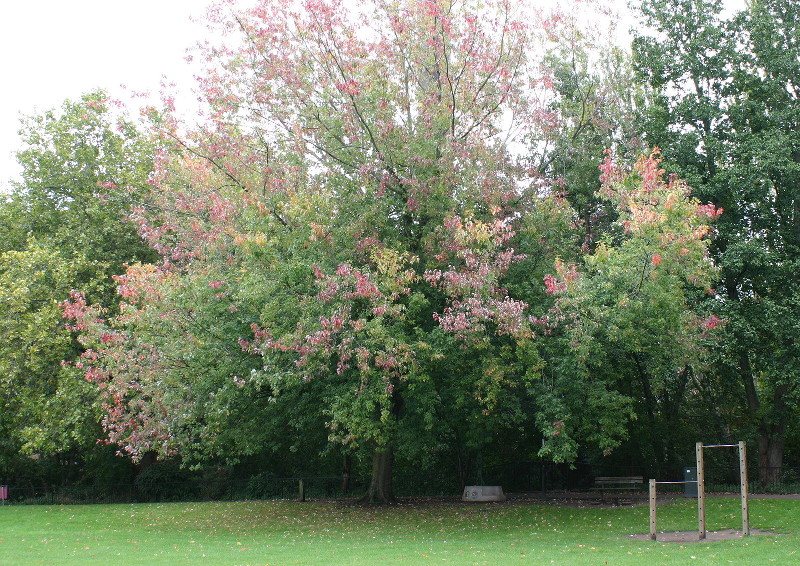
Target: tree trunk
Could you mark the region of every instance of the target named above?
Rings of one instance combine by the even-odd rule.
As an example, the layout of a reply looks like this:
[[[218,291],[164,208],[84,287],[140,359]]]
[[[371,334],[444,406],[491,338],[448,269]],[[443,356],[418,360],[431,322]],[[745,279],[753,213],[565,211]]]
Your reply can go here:
[[[784,440],[783,436],[775,431],[766,430],[767,427],[763,427],[760,432],[758,442],[759,464],[759,479],[762,485],[767,485],[777,483],[781,480],[784,445]]]
[[[758,396],[753,372],[748,355],[744,354],[740,358],[741,373],[743,377],[749,412],[754,421],[756,421],[759,435],[758,440],[759,480],[763,486],[779,482],[781,478],[784,446],[784,438],[786,431],[785,421],[783,417],[787,411],[786,401],[787,387],[783,385],[778,385],[772,395],[769,415],[761,414],[761,401]],[[771,425],[770,420],[780,423]]]
[[[348,493],[350,489],[350,480],[352,465],[352,457],[348,454],[344,454],[343,459],[342,474],[341,489],[344,494]]]
[[[457,455],[457,459],[458,471],[461,488],[463,490],[469,480],[472,469],[472,459],[466,450],[460,450]]]
[[[376,449],[373,453],[373,465],[370,485],[367,493],[363,499],[364,502],[372,504],[382,504],[393,503],[395,500],[393,492],[392,476],[394,455],[391,448]]]
[[[137,477],[148,468],[157,461],[157,453],[153,451],[149,451],[144,454],[138,462],[133,466],[132,471],[132,476],[131,480],[134,484]]]
[[[658,477],[662,475],[662,469],[666,463],[665,459],[664,440],[660,420],[657,416],[658,410],[658,401],[652,387],[651,378],[637,353],[633,353],[629,355],[635,364],[639,383],[641,388],[640,400],[645,405],[646,417],[646,424],[649,436],[648,441],[651,456],[648,466]]]
[[[692,375],[692,367],[684,366],[677,376],[675,382],[668,384],[663,393],[663,407],[660,412],[660,421],[665,438],[664,443],[666,469],[679,469],[682,464],[682,450],[677,447],[676,436],[683,431],[677,426],[671,426],[670,422],[676,424],[682,420],[681,412],[683,403],[686,398],[686,391]]]
[[[759,478],[762,485],[774,484],[781,481],[784,448],[786,429],[786,415],[790,411],[786,403],[786,397],[788,390],[786,385],[780,384],[775,389],[772,395],[771,406],[771,413],[770,417],[762,416],[758,429],[759,433],[758,445],[759,449]]]

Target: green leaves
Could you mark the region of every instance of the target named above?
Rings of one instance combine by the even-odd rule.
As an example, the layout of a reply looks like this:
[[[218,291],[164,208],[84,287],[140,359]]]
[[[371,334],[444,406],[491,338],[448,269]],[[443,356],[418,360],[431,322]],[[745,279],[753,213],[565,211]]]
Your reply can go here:
[[[75,274],[102,273],[102,267],[90,264],[84,257],[74,256],[68,262],[58,252],[32,241],[25,251],[8,251],[0,255],[0,345],[0,393],[4,411],[13,416],[13,427],[6,432],[28,453],[58,453],[74,447],[89,447],[96,437],[99,414],[95,398],[82,381],[82,375],[62,366],[62,361],[75,359],[77,346],[71,334],[63,325],[59,304],[68,294],[75,281]]]
[[[601,165],[603,186],[598,195],[609,200],[618,219],[593,252],[584,257],[585,270],[575,265],[557,264],[557,276],[548,276],[547,285],[556,300],[554,311],[563,322],[556,327],[563,333],[556,341],[570,351],[544,372],[550,381],[553,400],[539,416],[539,425],[550,433],[543,451],[548,454],[573,455],[577,449],[576,439],[585,439],[606,455],[628,436],[630,420],[648,415],[648,433],[656,429],[655,415],[667,418],[669,392],[688,368],[703,365],[702,338],[710,331],[691,303],[696,291],[708,289],[714,270],[707,257],[709,224],[721,212],[690,197],[685,183],[675,178],[666,179],[655,151],[650,157],[641,157],[630,172],[617,165],[610,157]]]
[[[62,108],[24,119],[21,131],[23,150],[18,153],[23,178],[0,203],[0,368],[0,394],[3,412],[10,416],[3,424],[3,435],[12,439],[16,449],[45,456],[79,450],[88,456],[101,432],[98,424],[102,415],[96,389],[85,381],[79,368],[82,349],[64,323],[59,305],[68,299],[72,289],[81,288],[92,302],[114,309],[115,284],[111,276],[121,271],[124,262],[153,257],[140,240],[134,227],[123,220],[126,209],[144,193],[152,162],[152,146],[122,114],[115,111],[102,91],[87,94],[79,101],[66,101]],[[15,456],[6,452],[0,456],[5,460]]]
[[[636,39],[637,67],[659,96],[650,115],[658,118],[645,125],[651,143],[663,147],[667,168],[686,178],[697,197],[726,210],[715,226],[715,237],[709,248],[720,275],[707,307],[726,320],[714,370],[723,378],[742,382],[740,405],[749,413],[751,426],[758,429],[762,465],[769,459],[766,449],[775,440],[779,445],[791,418],[785,401],[796,397],[798,380],[797,367],[785,361],[793,358],[795,342],[760,314],[780,311],[781,328],[795,327],[798,268],[796,258],[800,245],[797,214],[798,145],[797,127],[798,11],[797,2],[776,0],[753,2],[747,10],[726,21],[721,18],[720,2],[661,1],[645,2],[642,10],[660,38],[658,42],[642,37]],[[763,465],[762,474],[777,466]],[[786,383],[786,387],[773,388],[774,383]]]

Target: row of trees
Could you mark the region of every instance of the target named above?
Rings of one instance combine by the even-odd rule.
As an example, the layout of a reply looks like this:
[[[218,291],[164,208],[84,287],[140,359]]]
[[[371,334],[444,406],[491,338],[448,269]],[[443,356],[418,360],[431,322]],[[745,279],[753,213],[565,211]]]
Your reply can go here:
[[[720,20],[721,2],[705,2],[700,11],[690,2],[680,2],[676,13],[672,2],[651,2],[644,5],[645,20],[659,35],[638,37],[634,44],[635,66],[656,97],[646,113],[645,130],[651,143],[663,147],[673,169],[690,183],[696,196],[724,208],[711,249],[712,258],[720,270],[713,307],[727,323],[715,349],[715,377],[738,393],[740,417],[756,429],[762,478],[772,482],[779,478],[787,433],[793,426],[798,393],[798,331],[800,320],[798,296],[800,237],[800,59],[800,6],[795,2],[769,0],[752,2],[749,9],[728,21]]]
[[[333,460],[372,468],[369,501],[392,500],[392,468],[441,469],[444,462],[466,482],[477,457],[604,462],[613,452],[661,477],[681,468],[694,443],[699,423],[714,436],[757,438],[764,482],[777,480],[795,420],[797,305],[796,282],[798,139],[798,8],[787,0],[755,1],[748,11],[723,21],[719,1],[646,0],[640,9],[648,29],[634,39],[632,57],[600,40],[584,14],[541,13],[511,2],[377,1],[358,6],[320,0],[301,4],[266,2],[243,12],[223,3],[208,18],[232,43],[201,49],[210,67],[200,85],[207,109],[201,127],[182,124],[170,107],[145,110],[146,126],[135,126],[98,92],[23,124],[23,179],[0,209],[4,232],[0,251],[4,465],[8,471],[27,453],[99,461],[112,448],[135,460],[178,459],[188,465],[215,467],[265,457],[307,469]]]

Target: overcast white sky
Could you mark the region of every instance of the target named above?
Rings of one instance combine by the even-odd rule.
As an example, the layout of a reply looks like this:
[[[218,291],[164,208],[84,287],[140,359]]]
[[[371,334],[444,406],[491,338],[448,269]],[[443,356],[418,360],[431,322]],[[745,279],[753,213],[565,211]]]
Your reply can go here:
[[[4,84],[0,90],[0,187],[5,186],[9,178],[18,174],[13,152],[18,148],[19,117],[40,112],[60,105],[67,98],[78,99],[84,92],[103,87],[117,97],[126,97],[122,84],[132,90],[157,92],[164,74],[173,82],[189,85],[193,74],[184,60],[186,49],[204,36],[205,28],[190,18],[202,19],[208,0],[5,0],[0,8],[0,69]]]
[[[207,35],[204,26],[191,20],[202,18],[209,0],[5,0],[0,10],[0,69],[4,84],[0,90],[0,191],[7,187],[8,180],[19,173],[13,154],[19,148],[18,131],[20,117],[60,106],[65,99],[78,99],[84,92],[103,87],[116,97],[127,97],[120,84],[131,90],[157,92],[163,76],[180,85],[193,85],[192,73],[184,59],[186,49]],[[745,0],[726,0],[726,4],[740,8]]]

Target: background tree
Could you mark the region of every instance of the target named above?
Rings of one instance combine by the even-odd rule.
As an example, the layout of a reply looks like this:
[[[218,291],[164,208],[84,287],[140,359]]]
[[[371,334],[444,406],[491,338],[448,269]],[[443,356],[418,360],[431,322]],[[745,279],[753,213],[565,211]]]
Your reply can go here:
[[[595,251],[584,257],[585,272],[572,265],[560,264],[558,277],[548,277],[548,289],[557,297],[556,306],[566,322],[564,333],[574,351],[564,359],[573,367],[592,376],[593,381],[609,380],[621,406],[618,419],[603,426],[625,426],[625,416],[636,416],[631,425],[631,441],[638,449],[640,461],[654,474],[663,475],[678,463],[676,421],[680,422],[685,396],[692,390],[695,374],[702,374],[705,365],[703,341],[720,322],[716,316],[700,316],[693,305],[696,294],[708,291],[713,271],[706,256],[708,224],[720,212],[711,205],[702,205],[690,195],[688,185],[675,178],[665,180],[657,154],[641,158],[629,173],[608,158],[603,165],[603,187],[598,196],[608,199],[618,216],[612,230],[600,240]],[[571,369],[557,368],[566,375],[555,373],[554,379],[566,379]]]
[[[728,21],[722,20],[720,1],[693,2],[674,0],[644,1],[641,12],[654,34],[637,36],[634,46],[637,69],[658,96],[650,111],[646,126],[648,142],[663,147],[666,166],[688,180],[700,200],[707,200],[726,210],[718,222],[711,252],[721,271],[712,303],[717,315],[726,320],[725,339],[718,350],[716,369],[725,388],[735,387],[759,447],[760,479],[767,484],[780,478],[786,430],[794,420],[798,378],[796,363],[798,220],[798,97],[798,6],[794,1],[752,1],[748,10]]]
[[[56,248],[67,251],[80,250],[86,254],[89,260],[106,262],[113,273],[118,273],[123,263],[135,259],[149,259],[156,257],[140,240],[134,228],[122,221],[131,204],[142,201],[152,167],[154,148],[133,122],[125,118],[102,90],[83,95],[80,101],[65,101],[61,109],[25,118],[20,131],[23,149],[16,155],[22,167],[21,182],[14,184],[10,204],[16,209],[11,228],[15,235],[5,242],[25,246],[22,237],[33,236],[47,239]],[[112,293],[114,283],[105,283]]]
[[[88,450],[99,436],[100,409],[94,388],[84,381],[82,373],[71,366],[82,350],[63,323],[58,303],[67,300],[71,289],[81,288],[94,303],[112,305],[116,287],[110,275],[122,272],[124,262],[153,258],[152,252],[140,241],[134,228],[124,222],[124,210],[144,193],[152,163],[152,147],[136,128],[112,110],[103,92],[88,93],[78,102],[66,101],[61,109],[26,118],[21,129],[23,148],[17,156],[22,166],[22,179],[0,205],[2,223],[0,243],[0,314],[3,328],[0,334],[0,368],[4,422],[3,435],[14,444],[3,456],[13,460],[17,451],[47,455],[72,453],[71,461],[82,459],[74,452]]]
[[[605,5],[575,5],[573,12],[564,15],[558,26],[548,29],[552,45],[544,58],[545,82],[552,85],[552,96],[548,99],[542,127],[530,144],[532,165],[544,178],[554,180],[577,213],[584,231],[580,243],[586,251],[591,251],[598,240],[615,219],[607,201],[599,197],[600,183],[597,166],[603,160],[605,150],[612,148],[619,157],[632,162],[647,150],[638,130],[638,114],[644,106],[645,91],[634,79],[630,55],[619,45],[615,34],[618,21]]]

